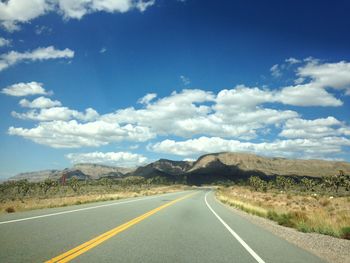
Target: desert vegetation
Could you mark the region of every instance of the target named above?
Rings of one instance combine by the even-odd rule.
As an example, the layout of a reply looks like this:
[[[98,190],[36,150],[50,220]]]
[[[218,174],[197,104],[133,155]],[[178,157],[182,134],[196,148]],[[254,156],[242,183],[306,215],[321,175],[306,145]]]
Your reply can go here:
[[[331,176],[318,179],[302,178],[294,179],[290,177],[277,176],[275,179],[265,180],[255,176],[250,177],[247,182],[242,181],[236,184],[227,184],[218,188],[217,195],[218,199],[222,202],[252,214],[267,218],[272,220],[283,226],[292,227],[303,232],[315,232],[342,238],[350,239],[350,176],[340,171],[338,175]]]
[[[171,184],[162,177],[155,177],[147,179],[136,176],[115,179],[104,177],[98,180],[78,180],[75,176],[63,182],[55,180],[47,179],[45,181],[33,183],[27,180],[9,181],[0,184],[0,207],[1,213],[11,213],[19,211],[34,209],[72,205],[98,201],[116,200],[123,198],[151,195],[177,191],[187,188],[181,185]]]

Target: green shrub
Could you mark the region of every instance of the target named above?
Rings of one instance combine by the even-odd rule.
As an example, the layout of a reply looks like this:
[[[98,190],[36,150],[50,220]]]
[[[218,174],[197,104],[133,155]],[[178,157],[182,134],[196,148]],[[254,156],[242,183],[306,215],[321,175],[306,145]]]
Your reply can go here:
[[[333,229],[330,227],[327,226],[323,227],[319,227],[315,229],[313,229],[313,232],[315,232],[326,235],[337,237],[339,237],[339,234]]]
[[[295,225],[293,221],[292,222],[292,218],[291,214],[287,213],[288,214],[282,213],[284,214],[280,214],[277,222],[278,222],[279,225],[290,227],[294,227]]]
[[[350,226],[346,227],[343,227],[341,230],[341,238],[347,239],[350,240]]]
[[[312,228],[309,227],[311,226],[309,226],[303,221],[299,222],[296,225],[297,230],[298,230],[305,233],[312,232]]]
[[[288,227],[294,227],[295,225],[296,224],[292,221],[293,217],[292,214],[288,213],[285,213],[279,214],[274,211],[269,211],[267,215],[267,218],[276,222],[280,225]]]

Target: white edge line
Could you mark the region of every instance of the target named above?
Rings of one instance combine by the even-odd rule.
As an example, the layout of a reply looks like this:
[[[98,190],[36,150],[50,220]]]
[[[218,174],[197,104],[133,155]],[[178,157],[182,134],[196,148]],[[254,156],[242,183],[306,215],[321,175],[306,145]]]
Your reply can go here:
[[[205,196],[205,202],[207,206],[210,210],[225,227],[239,243],[243,246],[256,261],[260,263],[264,263],[266,262],[262,259],[260,257],[253,249],[251,249],[247,243],[233,230],[230,227],[213,209],[209,204],[207,201],[207,196],[209,193],[208,191]]]
[[[64,214],[72,213],[81,211],[94,209],[98,208],[111,206],[135,202],[139,201],[152,199],[168,195],[175,194],[183,193],[183,191],[180,192],[170,193],[159,195],[148,197],[136,199],[137,200],[120,201],[108,204],[101,205],[83,208],[65,211],[48,214],[18,219],[3,221],[0,222],[0,225],[5,224],[18,222],[36,219],[41,218],[54,216]]]

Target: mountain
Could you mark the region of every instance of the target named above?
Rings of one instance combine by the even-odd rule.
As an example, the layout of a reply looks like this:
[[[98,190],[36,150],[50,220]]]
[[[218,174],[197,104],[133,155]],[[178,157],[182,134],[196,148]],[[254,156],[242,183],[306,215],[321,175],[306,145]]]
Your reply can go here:
[[[298,177],[312,177],[319,178],[323,176],[337,175],[339,170],[343,170],[346,174],[350,174],[350,163],[345,162],[318,160],[303,160],[279,158],[272,158],[259,156],[254,154],[244,153],[233,153],[228,152],[224,153],[217,153],[200,156],[196,162],[174,161],[162,159],[135,170],[131,175],[136,175],[148,178],[154,176],[163,176],[172,181],[182,181],[186,180],[188,184],[198,184],[216,182],[220,180],[234,180],[245,179],[253,175],[269,178],[279,175]]]
[[[134,172],[129,173],[129,175],[137,176],[141,176],[147,178],[158,176],[163,176],[170,180],[171,181],[181,181],[183,177],[182,175],[186,173],[192,166],[193,162],[181,161],[174,161],[165,159],[161,159],[157,161],[149,164],[145,166],[137,168]]]
[[[240,170],[244,173],[249,172],[260,172],[268,176],[275,175],[298,176],[321,177],[337,174],[339,170],[343,170],[346,173],[350,173],[350,163],[346,162],[319,160],[302,160],[296,159],[274,158],[264,157],[246,153],[218,153],[216,154],[211,154],[205,155],[199,158],[188,172],[195,171],[220,162],[226,166]]]
[[[8,179],[14,181],[26,179],[32,182],[36,182],[43,181],[48,178],[53,179],[57,179],[61,177],[61,171],[59,170],[45,170],[41,171],[31,172],[21,173],[16,175]]]
[[[98,179],[105,176],[112,176],[121,177],[128,173],[134,172],[135,168],[127,168],[110,166],[97,164],[81,163],[82,164],[77,164],[73,166],[73,169],[79,170],[83,173],[87,175],[92,179]]]
[[[15,180],[13,181],[19,180],[26,179],[31,182],[36,182],[43,181],[46,179],[59,180],[64,174],[68,180],[73,176],[78,178],[79,180],[96,179],[107,176],[111,178],[117,177],[121,177],[128,173],[132,172],[136,169],[130,168],[126,168],[95,164],[75,164],[72,168],[68,168],[61,170],[46,170],[33,172],[21,173],[10,178],[10,180]]]
[[[253,175],[255,175],[266,178],[272,178],[278,175],[298,177],[305,176],[318,178],[338,174],[338,170],[343,170],[345,174],[350,174],[350,163],[346,162],[318,160],[304,160],[264,157],[253,154],[245,153],[235,153],[228,152],[224,153],[216,153],[204,155],[198,158],[196,162],[180,161],[175,161],[162,159],[136,169],[109,166],[97,164],[76,164],[71,169],[57,170],[49,170],[27,173],[21,173],[9,179],[14,180],[27,179],[30,181],[41,181],[49,178],[57,180],[64,174],[69,178],[75,176],[79,179],[83,180],[90,179],[98,179],[102,177],[118,178],[128,176],[141,176],[145,178],[150,178],[158,176],[163,177],[172,182],[186,182],[189,184],[195,184],[210,183],[225,180],[234,180],[245,179]]]

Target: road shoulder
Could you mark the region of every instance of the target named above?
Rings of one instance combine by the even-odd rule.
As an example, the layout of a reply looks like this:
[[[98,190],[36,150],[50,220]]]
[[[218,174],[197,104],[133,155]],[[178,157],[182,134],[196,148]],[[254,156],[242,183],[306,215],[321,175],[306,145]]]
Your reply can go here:
[[[278,225],[276,222],[264,218],[249,214],[236,208],[230,206],[222,203],[213,194],[215,201],[243,217],[252,223],[261,227],[295,245],[303,249],[308,251],[317,256],[328,262],[333,263],[350,263],[350,240],[339,239],[330,236],[313,233],[303,233],[291,228],[286,227]]]

